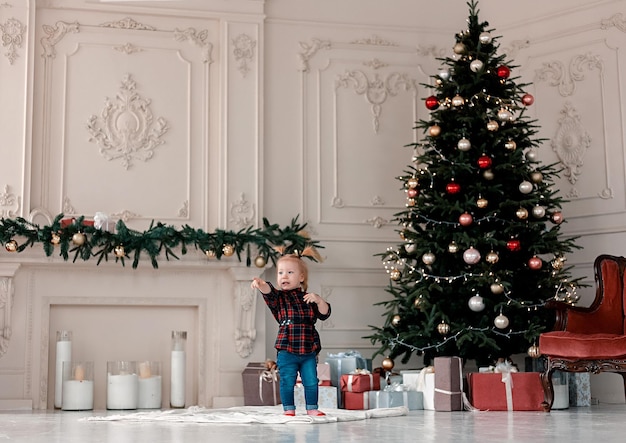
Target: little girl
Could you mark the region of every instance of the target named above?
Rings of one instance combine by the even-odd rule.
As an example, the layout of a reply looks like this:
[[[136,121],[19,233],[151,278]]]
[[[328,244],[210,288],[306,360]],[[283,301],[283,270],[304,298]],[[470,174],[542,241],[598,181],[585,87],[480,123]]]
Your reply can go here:
[[[280,377],[280,394],[285,415],[295,416],[294,388],[299,371],[303,383],[307,414],[313,416],[325,416],[318,408],[317,356],[321,349],[321,342],[315,326],[317,319],[326,320],[331,315],[331,306],[317,294],[307,292],[308,270],[304,261],[298,255],[283,255],[277,262],[277,289],[270,283],[258,278],[253,279],[251,287],[261,292],[268,307],[279,324],[279,328],[275,346],[277,350],[277,364]]]

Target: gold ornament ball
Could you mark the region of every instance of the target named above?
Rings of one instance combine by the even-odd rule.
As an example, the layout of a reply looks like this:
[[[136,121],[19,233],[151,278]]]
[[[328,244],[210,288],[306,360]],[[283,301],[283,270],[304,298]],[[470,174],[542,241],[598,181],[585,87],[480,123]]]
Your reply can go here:
[[[425,303],[425,301],[422,295],[419,295],[414,301],[414,307],[421,310]]]
[[[435,254],[432,253],[432,252],[428,252],[422,255],[422,262],[427,265],[432,265],[435,261],[436,259]]]
[[[80,232],[76,232],[72,237],[72,242],[77,245],[80,246],[84,244],[86,239],[86,238],[84,234]]]
[[[507,140],[509,141],[505,142],[504,146],[506,150],[513,151],[516,149],[516,142],[512,140]]]
[[[458,252],[459,248],[458,244],[456,244],[453,240],[448,246],[448,251],[453,254]]]
[[[6,251],[11,252],[16,252],[18,247],[18,243],[14,240],[11,240],[5,243],[5,247]]]
[[[114,248],[114,253],[116,257],[121,258],[125,256],[125,249],[123,245],[119,245]]]
[[[487,254],[486,259],[487,263],[491,264],[495,264],[499,261],[499,257],[498,253],[494,251],[491,251]]]
[[[381,364],[382,368],[386,370],[387,371],[391,371],[395,365],[394,360],[389,357],[387,357],[383,359]]]
[[[479,197],[476,203],[478,208],[483,209],[485,209],[488,205],[488,200],[486,199],[481,197],[480,199]]]
[[[262,256],[258,256],[255,258],[255,262],[254,262],[256,267],[261,268],[265,267],[266,263],[267,263],[266,259]]]
[[[228,257],[233,255],[235,251],[233,245],[227,244],[223,246],[222,251],[224,255]]]
[[[50,240],[53,245],[57,245],[60,243],[61,239],[61,238],[58,233],[53,233],[51,236],[51,240]]]
[[[442,321],[437,327],[437,329],[440,334],[445,336],[446,335],[450,332],[450,325]]]
[[[441,131],[441,127],[435,124],[435,125],[432,126],[428,128],[428,135],[432,137],[436,137],[440,135]]]
[[[216,255],[216,254],[215,250],[211,249],[205,251],[205,255],[210,259],[215,257]]]
[[[452,106],[457,107],[464,105],[465,101],[463,97],[459,95],[457,95],[453,97],[451,101]]]
[[[523,220],[527,219],[529,214],[527,209],[521,207],[516,211],[516,215],[518,219]]]
[[[397,326],[401,322],[401,318],[400,315],[397,314],[392,317],[391,323],[393,326]]]
[[[494,120],[490,120],[487,124],[487,129],[492,132],[497,131],[499,128],[499,124],[498,122]]]
[[[491,292],[496,295],[501,294],[504,292],[504,286],[500,283],[492,283],[490,287]]]
[[[543,174],[539,171],[535,171],[531,173],[530,177],[532,182],[537,183],[541,183],[543,180]]]
[[[407,186],[412,189],[416,188],[418,186],[418,182],[417,178],[413,177],[407,181]]]
[[[454,53],[457,54],[461,54],[465,53],[466,49],[465,45],[463,43],[459,42],[455,44],[455,45],[453,48]]]
[[[537,345],[533,345],[529,347],[527,351],[528,355],[532,358],[537,358],[541,356],[541,354],[538,346]]]
[[[390,278],[395,281],[398,281],[401,277],[401,273],[400,271],[396,269],[392,269],[390,272]]]

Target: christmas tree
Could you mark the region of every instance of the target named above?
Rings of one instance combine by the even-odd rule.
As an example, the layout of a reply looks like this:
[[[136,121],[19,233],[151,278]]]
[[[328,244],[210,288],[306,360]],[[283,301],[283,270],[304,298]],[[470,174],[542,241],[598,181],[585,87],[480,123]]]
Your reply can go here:
[[[575,237],[565,238],[560,231],[563,221],[562,206],[565,202],[552,187],[560,171],[558,164],[542,164],[537,154],[543,140],[537,138],[538,126],[527,114],[527,108],[533,104],[535,98],[525,91],[529,84],[516,84],[515,65],[498,52],[498,38],[487,22],[479,22],[477,1],[467,2],[470,12],[467,29],[457,34],[451,55],[440,59],[442,67],[427,86],[434,94],[424,99],[430,118],[418,121],[415,126],[425,134],[420,142],[408,145],[413,148],[412,162],[398,179],[407,197],[405,210],[395,215],[399,228],[400,244],[380,254],[391,281],[386,291],[393,297],[384,303],[386,320],[383,327],[370,326],[374,331],[368,338],[381,346],[374,355],[385,354],[392,359],[401,355],[404,363],[413,355],[423,355],[426,365],[436,356],[457,356],[484,364],[524,352],[538,356],[537,340],[540,332],[551,329],[554,322],[553,312],[545,306],[547,301],[556,299],[575,303],[578,280],[570,278],[571,267],[566,265],[566,254],[578,248]]]

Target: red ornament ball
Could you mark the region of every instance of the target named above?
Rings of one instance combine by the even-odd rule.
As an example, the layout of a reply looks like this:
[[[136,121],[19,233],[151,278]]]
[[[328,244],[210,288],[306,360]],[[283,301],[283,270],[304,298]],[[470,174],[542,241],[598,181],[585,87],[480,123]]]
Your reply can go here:
[[[542,267],[543,263],[541,259],[539,257],[533,256],[528,261],[528,265],[531,270],[540,270]]]
[[[521,244],[519,240],[515,239],[510,239],[512,240],[507,241],[507,249],[512,252],[516,252],[520,250],[521,248]]]
[[[439,102],[436,96],[430,96],[425,99],[425,104],[426,108],[430,110],[434,110],[438,108],[439,106]]]
[[[485,155],[481,155],[483,156],[480,156],[477,162],[480,169],[486,169],[490,168],[492,164],[492,160],[489,156]]]
[[[466,212],[466,213],[461,214],[459,217],[459,223],[463,226],[468,226],[472,224],[473,223],[473,219],[472,215]]]
[[[502,65],[497,68],[497,76],[501,79],[507,79],[510,75],[510,68],[504,65]]]
[[[530,94],[527,93],[522,96],[522,102],[525,106],[529,106],[533,104],[534,102],[534,96],[531,94]]]
[[[459,193],[461,190],[461,185],[455,182],[451,182],[446,185],[446,192],[451,195]]]
[[[411,188],[407,190],[407,194],[409,198],[415,198],[418,194],[418,189],[416,188]]]
[[[557,211],[557,212],[552,213],[550,217],[554,224],[561,224],[563,221],[563,217],[562,213]]]

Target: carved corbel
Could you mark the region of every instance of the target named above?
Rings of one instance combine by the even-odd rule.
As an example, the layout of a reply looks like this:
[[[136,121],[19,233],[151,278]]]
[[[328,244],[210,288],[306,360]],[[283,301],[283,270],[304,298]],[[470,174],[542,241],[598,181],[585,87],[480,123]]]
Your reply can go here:
[[[12,324],[11,320],[13,296],[14,296],[13,278],[20,265],[18,264],[8,263],[10,264],[0,264],[0,344],[0,358],[7,352],[12,332]]]
[[[259,276],[260,270],[246,267],[247,268],[229,268],[235,279],[234,292],[234,304],[235,348],[240,357],[245,358],[249,356],[253,350],[256,337],[256,327],[255,323],[256,313],[256,290],[251,288],[251,282],[253,278]]]

